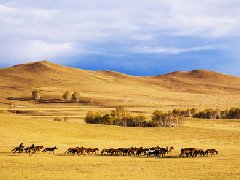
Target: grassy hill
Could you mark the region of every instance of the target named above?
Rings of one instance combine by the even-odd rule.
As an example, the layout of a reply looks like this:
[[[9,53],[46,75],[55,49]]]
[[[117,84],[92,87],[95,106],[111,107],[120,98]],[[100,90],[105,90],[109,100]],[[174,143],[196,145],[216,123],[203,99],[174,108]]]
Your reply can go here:
[[[0,69],[0,77],[1,81],[0,90],[0,107],[6,107],[12,101],[19,105],[26,105],[30,106],[35,103],[32,101],[24,101],[24,98],[31,98],[31,91],[35,89],[41,90],[41,95],[46,98],[61,98],[62,94],[67,90],[80,92],[82,97],[89,99],[102,106],[112,106],[123,105],[129,107],[172,107],[198,107],[202,108],[209,107],[218,107],[223,108],[240,105],[239,99],[240,95],[240,78],[211,71],[201,70],[195,70],[188,72],[175,72],[163,75],[146,77],[132,76],[116,72],[108,71],[90,71],[58,65],[47,61],[43,61],[24,64],[22,64],[7,68]],[[15,98],[16,100],[9,100],[9,97]]]

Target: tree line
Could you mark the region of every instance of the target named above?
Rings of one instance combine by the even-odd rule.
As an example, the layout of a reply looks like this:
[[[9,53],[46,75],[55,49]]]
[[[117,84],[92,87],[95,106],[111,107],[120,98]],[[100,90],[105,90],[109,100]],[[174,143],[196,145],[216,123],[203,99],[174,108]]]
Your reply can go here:
[[[183,117],[189,117],[203,119],[240,119],[240,108],[233,108],[226,110],[221,111],[217,109],[207,109],[200,111],[194,108],[185,110],[174,109],[165,113],[159,110],[154,111],[150,120],[148,120],[145,116],[140,114],[138,115],[133,115],[123,107],[118,107],[109,113],[104,113],[100,111],[89,111],[86,115],[85,119],[84,119],[86,123],[93,124],[97,124],[114,125],[128,127],[175,127],[180,126],[183,122]]]
[[[117,107],[117,108],[109,113],[105,114],[104,113],[99,111],[95,112],[93,111],[89,111],[84,119],[86,123],[93,124],[100,124],[113,125],[129,127],[173,127],[180,126],[182,123],[182,116],[175,114],[172,112],[164,113],[161,111],[157,110],[152,114],[152,118],[151,120],[147,120],[147,118],[143,115],[134,115],[132,114],[123,107]]]
[[[195,108],[190,109],[184,110],[174,109],[172,112],[181,116],[188,117],[203,119],[240,119],[240,108],[233,108],[225,110],[213,109],[208,109],[202,110],[200,111]]]

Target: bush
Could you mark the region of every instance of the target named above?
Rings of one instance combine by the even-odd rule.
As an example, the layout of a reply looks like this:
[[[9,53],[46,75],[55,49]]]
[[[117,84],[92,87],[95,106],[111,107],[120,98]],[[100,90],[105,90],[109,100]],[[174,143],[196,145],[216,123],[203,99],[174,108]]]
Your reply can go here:
[[[77,103],[78,102],[80,101],[80,94],[78,92],[74,92],[72,95],[72,101]]]
[[[41,99],[40,92],[38,90],[34,90],[33,92],[32,90],[32,98],[35,100],[40,100]]]
[[[55,117],[54,120],[55,121],[61,121],[63,120],[59,117]]]
[[[227,118],[232,119],[240,119],[240,108],[232,108],[228,111],[227,116]]]
[[[108,114],[104,114],[101,112],[94,112],[92,111],[88,112],[85,118],[85,122],[87,123],[94,124],[102,124],[113,125],[129,127],[155,127],[159,126],[164,127],[170,127],[177,126],[181,124],[181,119],[179,115],[173,115],[172,113],[164,114],[160,111],[155,111],[153,115],[153,117],[151,121],[147,121],[146,117],[143,115],[139,115],[135,116],[130,114],[127,110],[122,107],[118,107],[114,110],[110,112],[112,113]]]
[[[62,96],[64,100],[70,101],[72,96],[70,92],[68,91],[67,91],[62,95],[64,96]]]
[[[93,124],[103,124],[102,121],[103,116],[101,112],[97,112],[89,111],[86,116],[84,120],[85,120],[86,123]]]
[[[206,109],[202,111],[197,112],[193,117],[195,118],[208,119],[240,119],[240,108],[230,108],[232,109],[228,110],[221,111],[217,109],[216,110],[210,109]]]
[[[178,126],[182,124],[182,115],[183,117],[182,113],[177,112],[179,111],[173,110],[172,112],[164,113],[162,111],[156,110],[153,114],[151,122],[153,126],[166,127],[174,127]]]

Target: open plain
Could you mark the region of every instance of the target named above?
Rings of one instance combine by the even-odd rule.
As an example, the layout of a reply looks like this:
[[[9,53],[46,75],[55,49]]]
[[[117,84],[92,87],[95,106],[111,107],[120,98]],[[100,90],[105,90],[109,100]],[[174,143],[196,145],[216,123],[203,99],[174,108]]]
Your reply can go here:
[[[177,179],[240,179],[240,120],[209,120],[185,118],[182,126],[169,128],[160,127],[154,128],[136,128],[85,124],[83,118],[89,110],[108,112],[119,105],[125,106],[131,113],[143,114],[150,118],[153,111],[159,109],[166,111],[175,108],[218,108],[224,110],[228,108],[240,106],[240,78],[210,71],[198,70],[187,72],[176,72],[164,75],[152,77],[136,77],[109,71],[87,71],[65,67],[44,61],[0,69],[0,78],[1,82],[0,93],[0,179]],[[63,154],[67,149],[77,146],[105,148],[132,147],[172,146],[176,149],[164,158],[124,156],[101,156],[99,151],[96,155],[75,156]],[[10,151],[22,142],[26,145],[42,145],[46,147],[58,146],[55,154],[36,153],[29,157],[28,154],[14,154]],[[179,158],[180,149],[185,147],[193,147],[206,149],[214,148],[220,151],[218,155],[206,157],[188,158]],[[81,96],[81,103],[63,103],[58,101],[66,90],[79,92]],[[36,102],[31,99],[31,93],[34,89],[38,89],[46,102]],[[65,121],[54,121],[55,117],[67,119]],[[10,103],[14,103],[16,107],[10,112]]]

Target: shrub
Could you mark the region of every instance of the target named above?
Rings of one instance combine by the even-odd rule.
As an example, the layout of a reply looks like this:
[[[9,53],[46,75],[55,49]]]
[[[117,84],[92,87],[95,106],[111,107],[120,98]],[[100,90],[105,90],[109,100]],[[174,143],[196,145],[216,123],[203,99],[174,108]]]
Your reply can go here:
[[[153,114],[151,122],[153,126],[168,127],[174,127],[178,126],[182,124],[182,117],[181,113],[177,113],[180,111],[176,111],[176,110],[172,112],[164,113],[162,111],[156,110]]]
[[[80,94],[78,92],[74,92],[72,95],[72,101],[75,102],[79,102],[80,100]]]
[[[240,108],[231,108],[227,114],[227,118],[232,119],[240,119]]]
[[[93,124],[102,124],[102,119],[103,117],[101,112],[97,112],[89,111],[86,116],[84,120],[85,120],[86,123]]]
[[[129,127],[155,127],[159,126],[166,127],[170,127],[177,126],[181,124],[181,119],[179,115],[174,115],[170,113],[165,114],[160,111],[155,111],[153,115],[153,117],[151,121],[147,121],[146,117],[143,115],[139,115],[135,116],[130,114],[127,110],[122,107],[118,107],[114,110],[110,112],[112,113],[108,114],[104,114],[101,112],[97,112],[89,111],[84,119],[86,123],[95,124],[102,124],[113,125]]]
[[[71,97],[71,93],[68,91],[67,91],[62,95],[64,96],[62,96],[64,100],[70,101],[72,96]]]
[[[34,90],[33,92],[32,90],[32,98],[35,100],[40,100],[41,99],[40,92],[38,90]]]
[[[216,110],[210,109],[206,109],[202,111],[197,112],[193,117],[195,118],[208,119],[240,119],[240,108],[230,108],[232,109],[228,110],[221,111],[217,109]]]
[[[63,120],[59,117],[56,117],[52,120],[57,121],[61,121]]]

